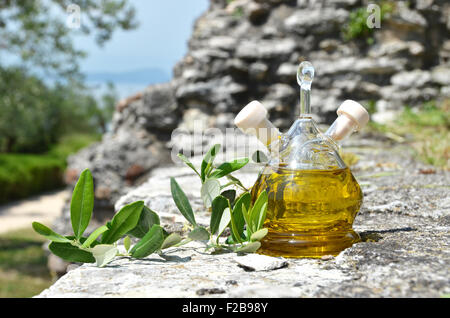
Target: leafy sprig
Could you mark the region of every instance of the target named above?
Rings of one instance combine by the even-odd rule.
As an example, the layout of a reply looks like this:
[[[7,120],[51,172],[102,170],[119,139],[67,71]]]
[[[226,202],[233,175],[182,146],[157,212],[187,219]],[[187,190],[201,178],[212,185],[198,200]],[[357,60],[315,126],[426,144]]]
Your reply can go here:
[[[259,241],[267,234],[268,230],[262,228],[266,216],[268,196],[264,190],[252,206],[251,201],[251,196],[248,189],[244,187],[240,180],[230,174],[240,169],[250,161],[247,157],[223,163],[217,167],[214,166],[214,160],[221,147],[218,143],[207,152],[202,161],[200,171],[181,153],[177,156],[198,175],[202,184],[201,191],[201,196],[205,206],[211,209],[210,223],[208,228],[202,227],[197,224],[193,210],[186,195],[175,179],[171,177],[171,191],[173,199],[180,212],[192,226],[193,230],[189,233],[188,237],[194,240],[207,241],[207,247],[219,250],[224,248],[232,251],[252,253],[259,249],[261,245]],[[236,189],[223,190],[230,186],[236,186],[244,191],[235,202]],[[230,234],[224,243],[220,242],[220,238],[228,226],[230,230]],[[218,180],[224,177],[228,179],[228,183],[222,186]]]
[[[250,162],[248,158],[237,159],[214,167],[214,161],[221,145],[214,145],[204,157],[199,172],[184,155],[180,154],[179,158],[198,175],[202,184],[201,196],[206,207],[212,209],[209,228],[198,225],[192,208],[186,195],[173,177],[170,181],[172,197],[179,211],[191,225],[192,229],[185,238],[176,233],[167,233],[161,225],[158,214],[145,205],[143,201],[136,201],[121,208],[110,221],[94,230],[88,237],[84,236],[92,217],[94,206],[94,184],[91,172],[87,169],[82,172],[73,192],[70,207],[70,216],[73,234],[65,236],[57,233],[41,223],[33,222],[32,226],[35,231],[50,241],[49,249],[52,253],[69,262],[95,263],[101,268],[118,256],[134,258],[143,258],[154,253],[163,254],[163,250],[173,246],[180,246],[193,240],[207,242],[207,249],[212,248],[217,250],[226,249],[233,251],[247,253],[255,252],[261,245],[259,241],[267,234],[267,229],[262,229],[267,209],[267,194],[263,191],[252,206],[250,193],[237,178],[233,177],[231,173],[240,169]],[[236,189],[226,189],[232,185],[245,191],[236,199]],[[229,226],[230,234],[223,243],[220,238]],[[119,252],[118,243],[123,237],[124,253]],[[222,177],[230,181],[222,186],[219,181]],[[135,237],[138,241],[133,247],[131,237]]]

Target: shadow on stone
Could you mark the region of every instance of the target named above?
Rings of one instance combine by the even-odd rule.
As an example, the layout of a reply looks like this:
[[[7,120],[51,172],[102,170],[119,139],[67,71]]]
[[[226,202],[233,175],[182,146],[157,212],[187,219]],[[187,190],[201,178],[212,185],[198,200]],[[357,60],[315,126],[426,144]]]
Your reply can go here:
[[[382,234],[389,233],[405,232],[416,231],[417,229],[409,227],[404,227],[406,228],[401,228],[385,230],[375,231],[365,231],[357,233],[359,234],[361,238],[361,242],[377,242],[384,238],[383,237]]]

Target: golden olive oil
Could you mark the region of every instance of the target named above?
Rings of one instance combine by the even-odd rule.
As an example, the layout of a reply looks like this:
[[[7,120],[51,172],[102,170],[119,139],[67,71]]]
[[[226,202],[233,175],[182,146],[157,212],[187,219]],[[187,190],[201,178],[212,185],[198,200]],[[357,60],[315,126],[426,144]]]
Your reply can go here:
[[[268,235],[261,241],[262,245],[258,252],[265,255],[291,257],[320,257],[324,255],[336,255],[341,251],[360,240],[358,234],[352,230],[352,225],[356,215],[360,208],[363,197],[360,187],[351,172],[349,168],[326,170],[292,170],[282,167],[274,168],[266,165],[252,189],[252,195],[253,203],[261,191],[266,190],[268,194],[268,205],[267,216],[264,227],[268,228]]]

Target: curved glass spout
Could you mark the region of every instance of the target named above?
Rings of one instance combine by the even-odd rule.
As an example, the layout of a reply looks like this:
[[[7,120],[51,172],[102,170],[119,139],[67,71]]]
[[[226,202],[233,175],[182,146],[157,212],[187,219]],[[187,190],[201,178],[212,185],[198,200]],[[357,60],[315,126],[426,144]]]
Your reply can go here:
[[[311,86],[314,76],[315,71],[313,65],[307,61],[303,61],[299,66],[297,73],[297,81],[300,87],[300,112],[299,117],[311,117],[311,113],[310,96]]]

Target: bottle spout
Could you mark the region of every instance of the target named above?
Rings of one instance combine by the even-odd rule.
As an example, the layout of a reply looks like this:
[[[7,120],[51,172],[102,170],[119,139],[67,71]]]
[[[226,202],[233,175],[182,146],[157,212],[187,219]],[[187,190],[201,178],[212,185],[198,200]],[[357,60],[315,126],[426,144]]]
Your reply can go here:
[[[234,121],[235,125],[243,132],[247,134],[251,134],[256,136],[263,144],[267,146],[271,143],[279,138],[280,133],[278,129],[266,118],[267,114],[267,110],[260,102],[256,101],[252,101],[239,112]]]
[[[340,141],[344,139],[356,131],[360,131],[369,121],[369,114],[365,108],[360,104],[355,101],[351,100],[345,100],[337,110],[338,117],[335,121],[330,127],[325,134],[331,138],[335,141]]]
[[[311,117],[310,93],[311,89],[311,85],[314,78],[315,71],[313,65],[307,61],[303,61],[299,66],[297,73],[297,82],[300,87],[300,112],[299,117]]]

